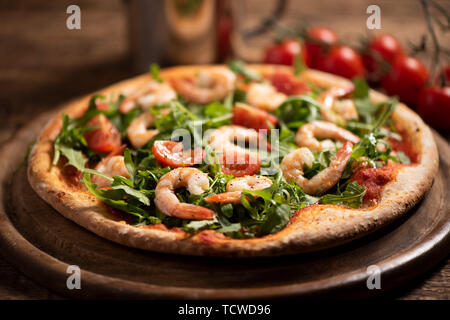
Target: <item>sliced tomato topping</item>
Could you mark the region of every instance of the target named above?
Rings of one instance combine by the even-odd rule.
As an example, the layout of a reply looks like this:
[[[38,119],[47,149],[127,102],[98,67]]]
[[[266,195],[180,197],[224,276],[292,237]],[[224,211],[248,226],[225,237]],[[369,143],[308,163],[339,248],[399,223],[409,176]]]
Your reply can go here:
[[[121,134],[111,121],[107,119],[104,115],[101,114],[94,117],[87,123],[87,127],[94,126],[99,128],[95,129],[84,134],[87,143],[89,148],[95,151],[102,153],[107,153],[111,152],[117,148],[121,146]]]
[[[276,89],[280,92],[284,93],[288,95],[297,95],[309,92],[311,91],[310,87],[303,81],[290,74],[283,72],[277,72],[267,77],[269,80]]]
[[[230,154],[223,153],[220,158],[219,156],[219,161],[221,165],[222,172],[228,175],[232,175],[236,177],[239,177],[247,175],[254,175],[259,171],[260,167],[260,160],[259,156],[255,153],[244,152],[240,153],[236,153]]]
[[[197,164],[201,163],[204,155],[202,148],[191,149],[186,151],[183,150],[183,145],[181,142],[167,141],[155,141],[155,142],[152,148],[152,152],[154,155],[157,161],[166,166],[169,166],[173,168],[182,167],[188,167]]]
[[[263,110],[241,103],[236,103],[233,109],[232,114],[232,123],[234,124],[243,126],[248,128],[252,128],[256,130],[261,129],[265,129],[269,130],[270,128],[269,124],[274,128],[277,124],[277,118],[269,113]]]

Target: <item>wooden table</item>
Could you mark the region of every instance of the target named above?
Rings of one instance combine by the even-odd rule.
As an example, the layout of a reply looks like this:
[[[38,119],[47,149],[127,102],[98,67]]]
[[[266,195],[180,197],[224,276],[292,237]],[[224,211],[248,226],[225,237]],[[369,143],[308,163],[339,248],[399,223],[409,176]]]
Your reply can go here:
[[[82,9],[82,30],[69,31],[65,26],[66,8],[73,2],[65,1],[56,1],[48,3],[33,1],[17,1],[0,4],[0,93],[0,145],[8,140],[24,124],[42,112],[72,98],[95,90],[133,75],[130,66],[130,56],[128,51],[126,14],[123,1],[75,1]],[[446,259],[424,275],[405,286],[388,293],[385,297],[396,299],[450,299],[450,259]],[[32,280],[24,276],[13,267],[0,255],[0,299],[58,299],[63,298],[38,285]],[[403,25],[398,33],[401,40],[410,39],[417,40],[425,29],[420,9],[414,1],[397,1],[396,7],[390,7],[386,1],[370,1],[374,3],[379,2],[382,9],[389,16],[384,25],[387,30],[395,33],[395,26]],[[328,17],[310,19],[334,27],[340,33],[350,32],[352,28],[346,22],[353,19],[340,19],[345,15],[353,15],[364,22],[365,1],[336,11]],[[309,6],[306,14],[312,16],[314,11]],[[408,23],[410,27],[405,28],[404,23]]]

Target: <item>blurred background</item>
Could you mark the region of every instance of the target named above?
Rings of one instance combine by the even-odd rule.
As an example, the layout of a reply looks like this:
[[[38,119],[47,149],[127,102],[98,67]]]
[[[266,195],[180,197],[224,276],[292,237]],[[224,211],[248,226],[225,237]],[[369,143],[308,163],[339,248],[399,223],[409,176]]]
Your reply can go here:
[[[440,73],[449,63],[449,47],[450,0],[399,0],[393,1],[371,0],[347,1],[323,0],[117,0],[0,0],[0,144],[12,137],[19,128],[43,112],[54,108],[67,101],[140,73],[148,72],[149,63],[156,62],[163,66],[179,64],[222,63],[233,57],[252,62],[268,62],[294,63],[291,50],[279,46],[287,39],[302,40],[310,26],[326,26],[338,37],[341,45],[350,46],[361,54],[375,34],[386,33],[394,36],[408,55],[415,56],[427,70],[436,69],[426,80],[428,85],[432,82],[441,89],[447,86],[447,94],[440,102],[439,114],[449,120],[450,114],[448,79],[441,81]],[[406,296],[412,298],[434,293],[441,297],[448,293],[449,261],[419,288],[409,290]],[[369,5],[378,5],[381,11],[381,30],[369,30],[365,24],[369,16],[366,12]],[[69,5],[77,5],[81,10],[81,29],[69,30],[65,23],[70,15],[66,11]],[[40,291],[24,280],[22,284],[9,285],[19,295],[26,291],[26,298],[41,297]],[[20,276],[0,259],[0,262],[4,281],[11,283]],[[439,55],[435,55],[436,48],[434,40],[438,40],[441,47]],[[430,11],[427,16],[423,9],[423,3],[428,3]],[[433,26],[434,34],[429,32]]]

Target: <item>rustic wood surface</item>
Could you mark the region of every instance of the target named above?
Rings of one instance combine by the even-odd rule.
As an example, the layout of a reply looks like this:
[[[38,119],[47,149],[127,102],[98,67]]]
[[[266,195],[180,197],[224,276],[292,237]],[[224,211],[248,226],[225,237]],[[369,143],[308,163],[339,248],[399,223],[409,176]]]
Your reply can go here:
[[[128,51],[126,14],[123,1],[101,1],[0,1],[0,71],[0,144],[12,138],[20,127],[46,110],[54,107],[60,103],[133,75],[130,66],[130,56]],[[450,289],[450,260],[447,259],[413,281],[384,295],[389,298],[402,299],[449,299]],[[416,1],[403,1],[394,4],[383,1],[376,1],[388,17],[383,25],[387,31],[397,34],[405,44],[409,40],[417,41],[425,30],[422,15]],[[0,299],[50,299],[62,297],[39,285],[19,272],[0,257]],[[362,1],[349,7],[340,7],[320,18],[315,17],[312,21],[332,26],[340,33],[359,31],[365,32],[363,26],[353,27],[349,21],[360,23],[364,20],[364,13],[368,1]],[[82,30],[70,31],[65,28],[66,7],[74,3],[79,4],[82,9]],[[307,13],[312,16],[314,11],[310,5]],[[347,18],[353,14],[355,19]]]

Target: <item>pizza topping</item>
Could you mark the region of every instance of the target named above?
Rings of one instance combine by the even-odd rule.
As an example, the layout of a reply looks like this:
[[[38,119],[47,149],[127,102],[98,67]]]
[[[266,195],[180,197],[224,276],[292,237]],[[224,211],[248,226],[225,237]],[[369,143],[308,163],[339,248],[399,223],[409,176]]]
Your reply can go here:
[[[419,153],[415,149],[412,143],[410,136],[403,132],[399,132],[399,137],[395,138],[391,136],[387,138],[387,141],[391,147],[393,152],[397,154],[400,163],[408,164],[417,163],[419,162]]]
[[[133,146],[137,149],[142,147],[153,137],[159,132],[155,129],[147,129],[153,125],[156,117],[157,116],[150,111],[146,111],[136,118],[131,122],[127,129],[127,136]]]
[[[178,168],[169,172],[160,178],[155,190],[155,204],[158,209],[165,214],[183,219],[202,220],[209,220],[214,218],[214,210],[188,203],[182,203],[177,197],[174,192],[176,188],[185,187],[192,195],[200,195],[209,189],[209,181],[206,173],[194,168]]]
[[[331,139],[339,141],[343,143],[348,142],[355,144],[359,142],[360,138],[349,131],[330,122],[320,121],[315,120],[302,126],[297,132],[295,138],[296,144],[300,147],[305,147],[312,151],[317,151],[319,152],[325,149],[335,149],[335,143]],[[320,141],[317,138],[327,139]]]
[[[289,96],[292,95],[299,95],[307,93],[311,91],[310,87],[303,81],[296,77],[290,74],[283,72],[275,72],[267,77],[273,86],[280,92],[285,94]]]
[[[268,83],[253,83],[249,85],[246,95],[247,102],[251,105],[260,109],[267,111],[273,111],[277,109],[287,98],[285,94],[277,91],[275,87]]]
[[[363,200],[364,204],[368,206],[374,205],[378,204],[381,198],[381,194],[383,189],[385,185],[392,181],[395,177],[397,172],[398,165],[392,164],[379,168],[368,168],[359,170],[354,173],[350,179],[350,181],[354,181],[359,185],[365,187],[366,191]]]
[[[370,101],[368,84],[357,78],[353,86],[334,88],[325,90],[305,84],[294,76],[277,70],[263,77],[236,60],[229,65],[237,75],[229,76],[229,70],[216,68],[174,80],[174,87],[183,98],[174,97],[154,103],[149,87],[171,88],[153,68],[153,79],[146,90],[136,91],[109,101],[99,95],[93,97],[84,113],[73,119],[63,115],[62,130],[55,140],[55,161],[64,167],[62,174],[69,176],[72,169],[90,192],[108,206],[124,213],[130,219],[120,219],[137,226],[158,226],[191,234],[217,234],[234,238],[259,237],[279,231],[288,223],[293,213],[302,208],[313,204],[332,205],[359,208],[379,202],[382,188],[394,177],[387,168],[418,161],[409,137],[397,129],[390,118],[397,101],[392,98],[376,105]],[[96,144],[90,135],[107,137],[99,140],[113,143]],[[106,156],[104,150],[111,150],[115,144],[114,151]],[[118,148],[123,140],[125,145]]]
[[[126,98],[121,101],[119,109],[120,113],[126,113],[133,109],[137,105],[139,105],[141,109],[145,110],[151,107],[158,105],[163,105],[175,99],[176,99],[176,93],[172,87],[168,83],[164,83],[156,81],[151,81],[146,83],[132,92],[132,93],[126,96]]]
[[[114,152],[108,156],[104,158],[96,165],[95,170],[110,177],[117,176],[121,176],[127,178],[131,177],[125,165],[124,157],[121,155],[114,155]],[[106,179],[104,176],[96,175],[92,178],[92,182],[96,184],[100,188],[110,187],[111,183],[110,179]]]
[[[329,167],[321,171],[310,179],[305,178],[303,168],[312,166],[314,159],[313,153],[307,148],[303,147],[295,150],[284,157],[281,163],[281,167],[284,176],[287,181],[295,181],[306,193],[314,195],[321,195],[330,189],[340,180],[352,153],[352,144],[348,141],[337,153],[329,165]]]
[[[206,104],[216,100],[222,100],[233,91],[236,76],[232,72],[226,69],[218,68],[214,68],[207,71],[201,71],[194,79],[189,79],[175,78],[171,80],[173,86],[177,92],[183,96],[183,98],[191,103]]]
[[[106,118],[103,114],[101,114],[94,117],[87,123],[87,127],[92,127],[97,129],[92,130],[84,134],[84,137],[86,140],[88,148],[100,153],[108,153],[112,151],[121,145],[121,135],[117,128],[113,125],[111,121]]]
[[[353,92],[355,88],[354,85],[345,87],[333,87],[323,92],[318,95],[317,99],[322,105],[320,109],[321,115],[324,120],[337,124],[342,123],[351,119],[357,119],[358,115],[356,107],[351,99],[343,100],[338,100],[338,98],[342,98],[348,95]]]
[[[184,151],[183,148],[183,143],[179,142],[169,141],[155,141],[152,148],[152,152],[155,157],[159,162],[165,166],[169,166],[173,168],[182,167],[186,167],[201,163],[203,158],[203,150],[200,148],[192,149]]]
[[[256,130],[260,129],[264,129],[268,130],[272,128],[276,127],[278,121],[276,117],[267,112],[243,103],[238,102],[235,105],[232,112],[233,116],[232,119],[232,123],[238,125]]]
[[[221,203],[225,204],[230,203],[239,204],[241,200],[242,192],[244,190],[248,190],[252,191],[257,190],[261,190],[267,188],[271,186],[273,182],[269,178],[262,176],[251,175],[247,175],[242,177],[236,178],[229,181],[226,188],[227,192],[221,193],[207,197],[205,201],[209,203]]]

